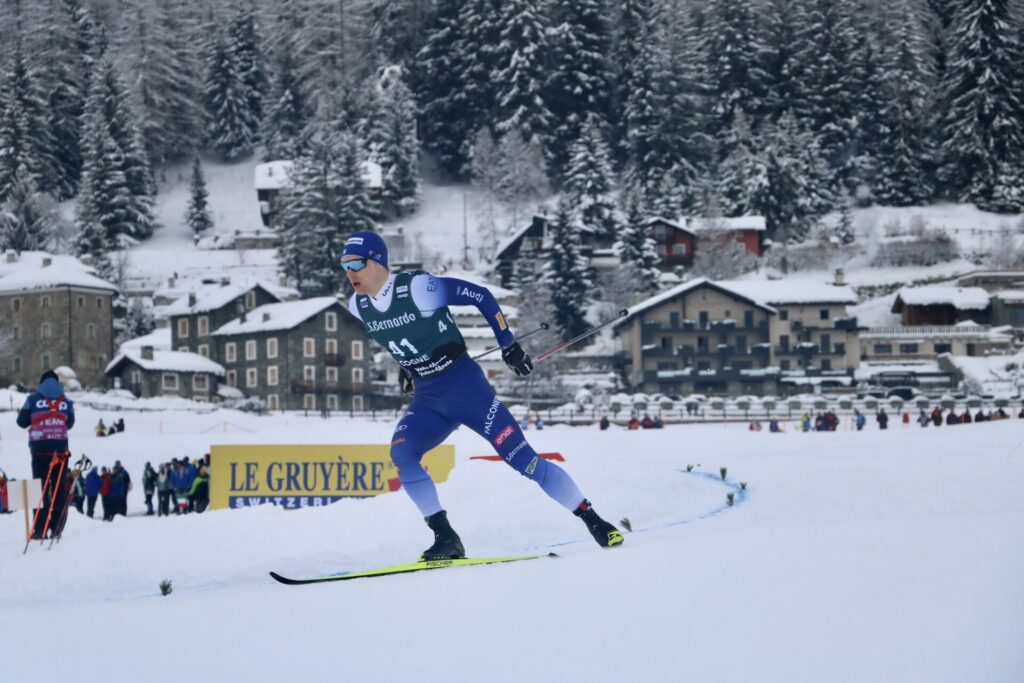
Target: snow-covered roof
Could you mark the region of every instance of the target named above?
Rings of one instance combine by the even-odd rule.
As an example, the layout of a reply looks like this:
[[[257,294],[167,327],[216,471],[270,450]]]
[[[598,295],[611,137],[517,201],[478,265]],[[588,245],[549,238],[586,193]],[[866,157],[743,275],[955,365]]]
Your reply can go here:
[[[258,190],[279,190],[288,185],[290,172],[294,164],[293,160],[276,160],[257,165],[254,172],[254,187]],[[374,189],[382,188],[383,171],[380,165],[372,161],[363,161],[363,169],[362,178],[367,187]]]
[[[141,350],[142,347],[147,346],[153,347],[156,350],[170,350],[172,342],[171,328],[167,327],[156,329],[152,332],[146,335],[126,341],[120,346],[119,353],[131,350]]]
[[[662,222],[670,227],[696,234],[702,231],[716,230],[733,231],[753,231],[764,232],[766,228],[766,220],[764,216],[717,217],[713,218],[705,217],[684,217],[676,220],[668,219],[658,215],[647,220],[648,225],[654,222]]]
[[[994,294],[994,297],[999,299],[1007,303],[1017,304],[1024,303],[1024,290],[1004,290]]]
[[[635,315],[655,307],[682,294],[706,285],[726,292],[739,298],[748,300],[753,304],[772,313],[778,312],[774,308],[731,288],[728,284],[712,281],[702,277],[682,283],[640,302],[629,308],[626,316],[621,320],[613,325],[613,328],[617,328],[631,320]]]
[[[74,257],[49,254],[45,252],[30,252],[26,251],[17,256],[16,261],[8,263],[7,255],[0,255],[0,293],[7,293],[68,287],[117,292],[116,286],[96,276],[95,271]]]
[[[175,351],[154,350],[152,359],[143,359],[141,349],[122,349],[122,352],[107,365],[105,372],[109,374],[113,370],[122,362],[131,361],[145,370],[154,371],[207,373],[221,376],[225,376],[225,370],[221,365],[207,358],[196,353]]]
[[[851,287],[843,285],[838,286],[826,283],[811,282],[804,280],[747,280],[719,281],[715,283],[740,293],[749,298],[771,305],[802,304],[824,304],[829,303],[854,304],[858,302],[857,294]]]
[[[245,319],[238,318],[224,325],[214,332],[212,336],[228,336],[291,329],[332,306],[341,306],[337,298],[329,296],[290,302],[267,304],[254,309],[246,314]]]
[[[967,309],[971,310],[984,309],[989,306],[990,296],[987,291],[979,287],[958,287],[935,285],[930,286],[906,287],[899,290],[896,301],[893,306],[893,311],[899,311],[901,300],[904,305],[919,306],[949,305],[962,310]]]
[[[178,315],[188,315],[213,311],[221,308],[257,286],[272,294],[269,288],[260,283],[254,285],[248,284],[205,285],[193,292],[179,298],[161,310],[161,316],[168,317]],[[195,294],[195,304],[189,305],[190,294]]]
[[[534,215],[531,219],[500,242],[495,253],[495,258],[499,259],[503,253],[517,241],[529,230],[533,227],[534,221],[538,216]],[[547,217],[540,217],[544,220],[547,220]]]

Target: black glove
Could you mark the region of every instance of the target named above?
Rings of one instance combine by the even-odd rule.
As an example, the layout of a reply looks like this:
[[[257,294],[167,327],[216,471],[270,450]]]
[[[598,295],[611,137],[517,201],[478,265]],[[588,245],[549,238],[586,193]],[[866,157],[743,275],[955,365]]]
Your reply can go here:
[[[507,366],[514,371],[517,376],[526,376],[530,374],[534,367],[532,360],[528,354],[522,349],[518,342],[514,342],[502,350],[502,357]]]
[[[414,385],[412,375],[405,369],[400,367],[399,380],[400,387],[402,395],[412,395],[414,392]]]

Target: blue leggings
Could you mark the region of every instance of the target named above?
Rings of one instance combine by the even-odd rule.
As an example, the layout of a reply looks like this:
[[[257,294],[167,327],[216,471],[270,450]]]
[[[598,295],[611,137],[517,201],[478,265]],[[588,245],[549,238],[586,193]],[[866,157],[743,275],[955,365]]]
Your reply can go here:
[[[467,426],[491,443],[505,462],[522,475],[538,483],[547,494],[568,510],[575,510],[584,498],[570,476],[560,467],[539,457],[526,440],[516,420],[499,400],[477,364],[466,356],[441,377],[416,381],[414,399],[396,426],[392,439],[390,454],[404,488],[425,518],[442,510],[434,483],[421,465],[422,455],[444,441],[460,424]]]

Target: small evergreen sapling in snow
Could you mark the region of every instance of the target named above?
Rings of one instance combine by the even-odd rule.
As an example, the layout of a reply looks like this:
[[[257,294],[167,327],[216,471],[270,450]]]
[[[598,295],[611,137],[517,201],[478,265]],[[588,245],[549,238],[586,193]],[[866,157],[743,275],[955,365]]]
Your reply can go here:
[[[172,583],[170,579],[165,579],[160,582],[159,587],[162,595],[164,596],[168,595],[172,593]]]
[[[213,227],[213,221],[210,215],[207,201],[208,193],[199,157],[197,155],[193,162],[190,189],[190,199],[186,218],[186,222],[192,230],[194,236],[198,238],[201,234]]]
[[[721,467],[720,470],[720,475],[723,482],[726,478],[727,474],[727,468],[725,467]]]

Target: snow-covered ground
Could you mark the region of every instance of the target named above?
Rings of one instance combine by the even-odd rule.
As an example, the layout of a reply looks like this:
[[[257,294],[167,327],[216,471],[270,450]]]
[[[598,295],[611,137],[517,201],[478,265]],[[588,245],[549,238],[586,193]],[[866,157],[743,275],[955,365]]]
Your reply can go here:
[[[137,484],[129,499],[129,516],[108,524],[72,514],[63,540],[50,551],[34,546],[24,556],[21,514],[0,515],[0,648],[4,681],[93,680],[130,675],[148,680],[478,681],[571,680],[610,681],[975,681],[1016,683],[1024,679],[1024,497],[1024,420],[935,428],[772,434],[719,425],[672,427],[658,431],[558,427],[527,433],[538,450],[563,452],[567,467],[599,510],[612,521],[628,515],[634,527],[623,548],[604,552],[591,542],[579,522],[502,464],[467,459],[488,452],[487,443],[463,429],[452,435],[457,465],[439,492],[472,556],[556,549],[562,558],[305,587],[281,587],[266,575],[269,569],[296,574],[356,570],[411,560],[430,542],[428,531],[403,493],[295,511],[266,507],[162,519],[142,517],[142,464],[204,454],[212,444],[388,442],[392,421],[305,418],[291,414],[260,417],[222,410],[204,416],[187,412],[127,413],[125,433],[97,440],[90,431],[99,416],[109,421],[116,413],[81,408],[71,445],[103,466],[123,461]],[[29,472],[24,437],[8,411],[0,416],[0,466],[17,478]],[[172,579],[174,593],[161,597],[157,584]],[[731,509],[724,503],[728,492],[739,496]]]

